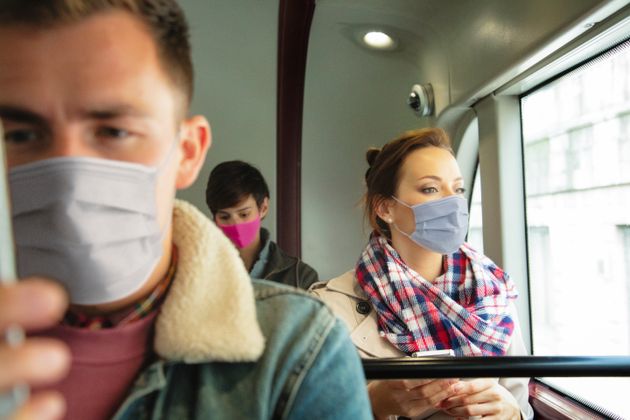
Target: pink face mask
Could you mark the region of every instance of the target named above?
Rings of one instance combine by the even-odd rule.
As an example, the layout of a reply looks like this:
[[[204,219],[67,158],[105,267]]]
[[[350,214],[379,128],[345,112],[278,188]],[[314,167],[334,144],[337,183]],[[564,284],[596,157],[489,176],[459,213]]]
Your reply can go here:
[[[259,231],[261,223],[260,215],[254,221],[230,225],[218,225],[223,232],[234,244],[237,248],[242,249],[246,247],[252,243],[256,237],[256,235]]]

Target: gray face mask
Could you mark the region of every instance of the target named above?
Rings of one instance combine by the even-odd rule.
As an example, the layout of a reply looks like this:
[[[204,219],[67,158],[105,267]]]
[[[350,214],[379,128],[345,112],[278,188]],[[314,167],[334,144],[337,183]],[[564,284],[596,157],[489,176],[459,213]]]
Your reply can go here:
[[[415,231],[410,234],[403,232],[394,224],[395,228],[420,246],[442,254],[451,254],[457,251],[464,242],[468,229],[468,212],[466,199],[460,195],[453,195],[448,197],[412,206],[405,203],[397,198],[392,196],[395,200],[413,211],[415,220]]]
[[[91,305],[111,302],[128,296],[140,289],[155,268],[162,255],[162,239],[167,227],[161,232],[157,219],[156,185],[159,168],[118,161],[84,157],[63,157],[44,160],[14,168],[10,171],[9,178],[12,191],[12,213],[18,258],[18,272],[21,277],[39,275],[55,279],[66,287],[74,304]]]

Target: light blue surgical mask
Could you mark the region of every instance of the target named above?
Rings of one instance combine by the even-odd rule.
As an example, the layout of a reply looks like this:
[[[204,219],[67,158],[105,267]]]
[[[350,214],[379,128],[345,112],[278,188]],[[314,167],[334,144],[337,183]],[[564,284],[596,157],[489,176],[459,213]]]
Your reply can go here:
[[[175,145],[173,145],[163,162],[155,167],[120,161],[87,157],[62,157],[43,160],[13,168],[8,175],[12,192],[12,212],[18,260],[18,272],[21,277],[37,275],[53,278],[65,286],[73,304],[91,305],[112,302],[129,296],[141,288],[150,276],[163,254],[163,237],[171,222],[160,228],[158,221],[156,189],[158,177],[167,161],[174,155]]]
[[[392,196],[393,199],[412,210],[415,218],[415,231],[410,234],[401,231],[395,223],[393,225],[400,233],[408,237],[414,242],[423,247],[442,254],[451,254],[457,251],[464,242],[468,229],[468,212],[466,199],[460,195],[453,195],[448,197],[411,206],[397,198]]]

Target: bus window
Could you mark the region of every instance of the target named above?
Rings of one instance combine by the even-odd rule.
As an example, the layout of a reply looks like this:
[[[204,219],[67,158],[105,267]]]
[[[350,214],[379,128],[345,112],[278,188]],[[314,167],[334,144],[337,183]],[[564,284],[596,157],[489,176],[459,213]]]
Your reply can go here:
[[[469,229],[467,241],[474,249],[483,254],[483,251],[482,210],[482,201],[480,180],[481,178],[479,164],[477,166],[474,183],[472,188],[469,221]]]
[[[522,126],[523,138],[533,351],[534,355],[630,355],[630,170],[630,41],[626,41],[606,53],[547,84],[521,97]],[[630,417],[630,407],[627,403],[627,391],[630,387],[630,378],[546,378],[546,383],[591,405],[603,407],[621,416]]]

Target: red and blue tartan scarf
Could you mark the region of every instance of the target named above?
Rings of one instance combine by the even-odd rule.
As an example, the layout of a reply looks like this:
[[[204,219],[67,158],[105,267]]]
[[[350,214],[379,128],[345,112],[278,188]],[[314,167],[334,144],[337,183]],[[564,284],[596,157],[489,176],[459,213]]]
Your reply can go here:
[[[424,279],[407,265],[384,237],[373,233],[356,266],[356,276],[361,287],[368,295],[377,312],[379,333],[401,351],[409,355],[414,352],[444,349],[453,349],[456,356],[505,355],[515,325],[508,310],[509,300],[518,297],[515,287],[509,276],[489,259],[473,250],[468,244],[463,244],[456,253],[444,256],[444,275],[437,278],[433,283]]]

